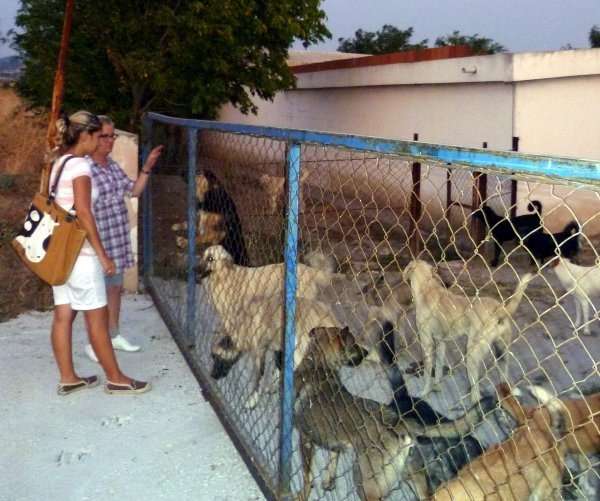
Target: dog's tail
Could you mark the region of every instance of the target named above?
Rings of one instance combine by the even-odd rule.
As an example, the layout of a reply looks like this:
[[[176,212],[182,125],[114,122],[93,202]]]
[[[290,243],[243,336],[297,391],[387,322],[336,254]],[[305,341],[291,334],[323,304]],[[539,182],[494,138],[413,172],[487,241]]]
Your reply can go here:
[[[541,202],[538,200],[533,200],[528,204],[527,209],[530,213],[535,211],[539,214],[541,215],[543,207]]]
[[[527,287],[530,281],[534,278],[534,274],[530,273],[526,273],[520,280],[510,300],[506,304],[504,308],[507,314],[511,316],[515,313],[521,301]]]
[[[564,435],[569,429],[573,429],[573,423],[568,409],[562,400],[542,387],[535,385],[531,385],[526,388],[536,399],[541,405],[547,409],[550,415],[551,421],[550,425],[555,438],[558,439]],[[517,397],[521,393],[519,389],[514,389],[512,393]]]
[[[413,435],[434,438],[454,438],[468,435],[474,431],[475,427],[485,420],[489,413],[497,408],[497,399],[491,396],[483,398],[476,404],[469,409],[462,417],[455,420],[448,420],[431,425],[424,425],[412,419],[407,419],[401,420],[401,424],[405,426]]]

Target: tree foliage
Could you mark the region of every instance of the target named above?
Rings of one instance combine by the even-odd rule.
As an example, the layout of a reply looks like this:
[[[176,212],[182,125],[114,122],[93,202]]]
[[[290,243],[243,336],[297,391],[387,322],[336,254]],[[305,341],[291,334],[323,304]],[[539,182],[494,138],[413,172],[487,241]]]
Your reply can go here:
[[[376,54],[382,54],[413,49],[421,49],[427,47],[428,40],[426,39],[415,44],[409,43],[413,33],[412,26],[405,30],[401,30],[394,26],[385,24],[378,32],[370,32],[360,29],[355,32],[355,37],[346,39],[342,38],[338,38],[338,51],[349,53]]]
[[[429,40],[425,39],[415,44],[409,43],[414,31],[412,26],[405,30],[401,30],[394,26],[385,24],[378,32],[370,32],[360,29],[356,31],[354,37],[346,39],[338,38],[338,51],[371,54],[382,54],[406,50],[427,48]],[[470,46],[475,54],[490,54],[507,51],[504,47],[490,38],[481,37],[477,34],[471,35],[461,35],[459,31],[455,31],[451,34],[440,37],[435,40],[435,47],[462,45]]]
[[[255,95],[271,100],[277,91],[293,86],[294,78],[286,63],[289,48],[295,39],[303,40],[305,47],[331,36],[324,24],[325,14],[320,8],[321,0],[104,0],[100,3],[85,1],[75,2],[64,102],[67,109],[84,108],[114,115],[120,123],[134,125],[148,109],[211,119],[222,104],[230,102],[245,113],[257,111],[251,99]],[[17,30],[12,32],[12,45],[24,59],[24,73],[20,83],[20,91],[35,104],[48,106],[50,100],[65,6],[64,0],[22,0],[16,19]]]
[[[590,30],[589,35],[590,48],[600,48],[600,28],[598,25],[594,25]]]
[[[436,47],[440,47],[462,45],[466,45],[470,47],[474,54],[492,54],[506,51],[506,48],[500,44],[489,38],[479,36],[477,33],[473,35],[464,35],[460,34],[460,31],[456,30],[451,34],[436,38],[435,45]]]

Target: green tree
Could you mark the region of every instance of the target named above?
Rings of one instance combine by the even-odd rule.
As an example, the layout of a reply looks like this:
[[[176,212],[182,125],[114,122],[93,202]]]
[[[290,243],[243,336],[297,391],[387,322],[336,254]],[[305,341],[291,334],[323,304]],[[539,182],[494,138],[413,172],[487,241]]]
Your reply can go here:
[[[597,25],[595,25],[590,29],[589,36],[590,47],[595,48],[600,48],[600,27]]]
[[[338,38],[338,51],[350,53],[375,54],[382,54],[406,50],[427,48],[427,39],[421,41],[415,44],[411,44],[410,40],[413,34],[412,26],[405,30],[401,30],[394,26],[385,24],[378,32],[370,32],[360,29],[355,32],[354,38],[350,38],[346,39],[342,38]]]
[[[466,45],[470,47],[475,54],[492,54],[500,52],[505,52],[506,48],[500,44],[489,38],[481,37],[477,34],[471,35],[461,35],[459,31],[457,30],[448,35],[436,38],[435,46],[438,47],[461,45]]]
[[[320,0],[104,0],[99,2],[81,1],[75,3],[64,103],[66,109],[85,108],[114,115],[119,123],[131,126],[138,123],[141,114],[149,109],[177,114],[213,118],[221,105],[230,102],[245,113],[257,111],[251,96],[270,99],[280,90],[293,87],[295,80],[287,65],[288,49],[295,39],[303,40],[305,47],[331,36],[324,24],[325,14],[320,8]],[[65,5],[64,0],[22,0],[16,19],[17,30],[12,32],[12,45],[24,59],[24,72],[19,88],[34,104],[48,106],[50,99]]]

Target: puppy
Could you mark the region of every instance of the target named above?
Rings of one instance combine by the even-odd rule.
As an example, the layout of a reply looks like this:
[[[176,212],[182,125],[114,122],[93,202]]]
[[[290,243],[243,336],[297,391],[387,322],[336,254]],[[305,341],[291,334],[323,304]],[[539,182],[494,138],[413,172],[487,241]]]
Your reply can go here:
[[[355,396],[348,392],[339,377],[338,370],[344,366],[357,365],[368,353],[357,344],[356,339],[348,329],[318,327],[309,334],[311,342],[307,353],[295,376],[296,397],[295,410],[295,424],[299,432],[303,471],[303,488],[302,499],[308,500],[312,489],[312,468],[315,445],[328,450],[330,457],[322,487],[327,490],[334,489],[339,453],[352,450],[355,454],[353,473],[356,488],[361,500],[381,499],[388,495],[400,481],[409,482],[419,497],[424,498],[429,494],[424,473],[407,462],[415,442],[394,413],[389,413],[384,406],[373,401]]]
[[[197,220],[196,245],[222,245],[232,257],[235,263],[244,266],[249,265],[249,260],[243,236],[242,227],[236,206],[232,198],[223,187],[215,175],[210,170],[205,170],[204,173],[196,176]],[[187,230],[187,223],[180,223],[172,226],[172,231],[182,231]],[[187,247],[187,239],[179,236],[176,240],[177,245],[181,248]]]
[[[421,260],[413,260],[404,271],[405,277],[410,281],[413,298],[416,308],[416,321],[423,354],[425,384],[422,395],[427,395],[431,390],[434,383],[439,385],[446,356],[446,343],[462,335],[467,336],[467,351],[465,357],[467,372],[471,385],[471,399],[473,403],[480,401],[479,380],[480,366],[488,352],[493,348],[497,356],[503,353],[512,333],[512,316],[517,309],[529,281],[533,278],[533,274],[527,274],[522,277],[511,299],[504,304],[492,298],[480,297],[470,299],[464,296],[452,293],[441,284],[431,265]],[[431,375],[435,358],[435,378]]]
[[[531,257],[540,265],[543,265],[546,259],[561,256],[567,258],[573,258],[578,252],[580,247],[578,236],[580,232],[579,224],[574,220],[566,225],[564,229],[560,233],[549,234],[542,231],[535,232],[524,239],[524,245],[530,253]]]
[[[527,214],[510,218],[500,216],[491,208],[487,206],[482,207],[473,213],[472,217],[481,221],[491,235],[494,246],[494,257],[490,263],[494,268],[498,263],[503,244],[526,236],[538,230],[542,227],[541,221],[542,203],[536,200],[528,203],[528,209],[533,214]]]
[[[600,294],[600,270],[599,266],[587,267],[577,265],[562,257],[558,257],[551,265],[554,272],[557,276],[562,285],[568,293],[572,292],[574,300],[576,313],[575,328],[581,327],[583,320],[583,333],[587,335],[591,335],[590,324],[590,307],[591,297],[596,296]]]
[[[515,397],[522,393],[517,391],[502,394],[505,404],[515,409],[515,416],[518,426],[509,439],[489,449],[482,455],[460,470],[456,478],[441,486],[432,496],[433,500],[441,501],[461,499],[480,500],[504,500],[508,499],[521,500],[528,499],[545,500],[560,496],[564,458],[566,450],[565,441],[561,439],[570,424],[569,414],[562,402],[540,387],[530,387],[529,390],[542,406],[527,414],[522,409]]]

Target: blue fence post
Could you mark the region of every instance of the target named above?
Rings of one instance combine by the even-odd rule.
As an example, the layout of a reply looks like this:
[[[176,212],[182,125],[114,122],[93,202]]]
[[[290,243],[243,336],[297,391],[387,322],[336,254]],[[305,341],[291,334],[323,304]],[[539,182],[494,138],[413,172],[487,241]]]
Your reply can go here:
[[[142,199],[142,209],[143,261],[143,275],[145,282],[153,272],[152,215],[152,179],[151,175],[147,182],[146,188],[143,192]],[[140,165],[144,165],[150,151],[152,140],[152,120],[148,115],[144,115],[142,129],[142,148]]]
[[[280,455],[279,476],[279,491],[282,499],[291,499],[291,467],[293,450],[292,443],[294,400],[294,365],[296,301],[297,277],[299,196],[300,162],[300,156],[301,148],[299,143],[292,143],[288,145],[287,162],[288,197],[287,214],[287,227],[285,249],[285,322],[283,378],[283,389],[281,413]]]
[[[196,279],[195,275],[196,259],[196,193],[195,189],[196,183],[197,151],[197,142],[198,130],[194,128],[188,128],[187,134],[188,144],[188,172],[187,201],[187,221],[188,227],[187,236],[188,240],[187,279],[187,301],[185,333],[188,340],[193,340],[195,336],[196,289]]]

